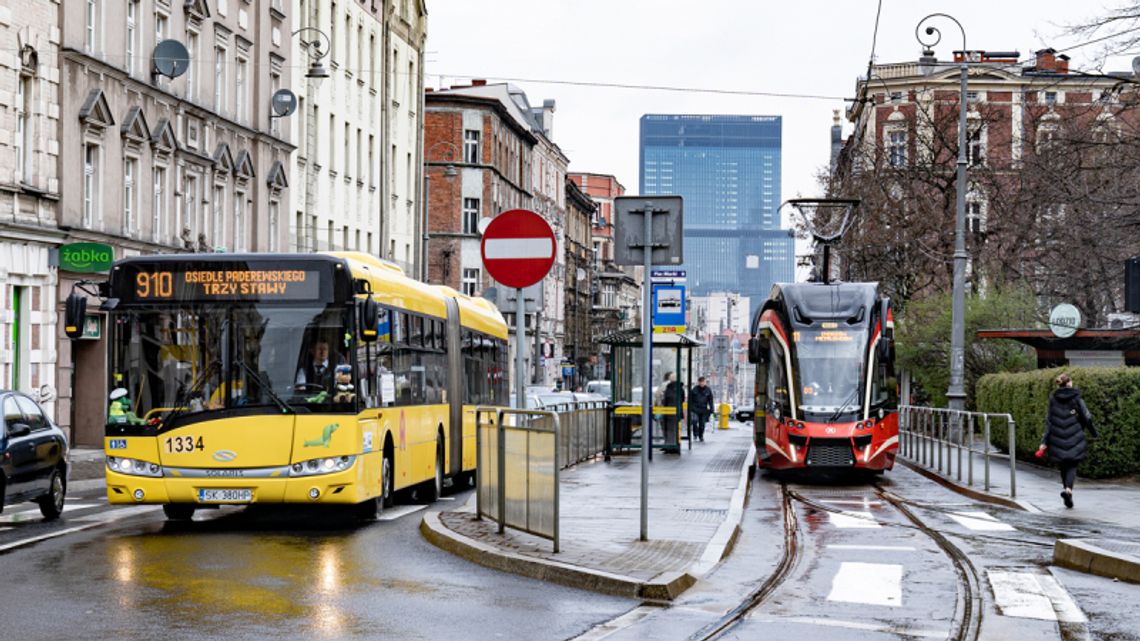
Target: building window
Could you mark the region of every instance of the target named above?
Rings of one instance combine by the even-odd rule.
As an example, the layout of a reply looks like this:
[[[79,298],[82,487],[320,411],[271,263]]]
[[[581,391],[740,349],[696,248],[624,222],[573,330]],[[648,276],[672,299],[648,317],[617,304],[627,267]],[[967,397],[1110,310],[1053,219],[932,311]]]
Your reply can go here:
[[[166,15],[157,11],[155,13],[155,26],[156,44],[167,39],[167,31],[168,19]]]
[[[135,63],[136,53],[138,49],[138,33],[139,0],[128,0],[126,10],[126,55],[125,66],[129,75],[135,73]]]
[[[892,167],[904,167],[907,163],[907,131],[900,129],[895,129],[887,131],[887,140],[888,164]]]
[[[134,237],[136,232],[137,196],[136,182],[138,167],[138,159],[127,157],[124,161],[123,220],[123,232],[128,237]]]
[[[249,121],[249,117],[247,112],[246,87],[248,71],[248,60],[239,57],[236,61],[235,72],[235,115],[238,122],[244,123]],[[275,123],[277,119],[270,120]]]
[[[336,134],[335,115],[330,113],[328,127],[328,171],[333,174],[335,174],[336,170],[334,163],[335,155],[335,146]]]
[[[234,198],[234,251],[239,252],[243,252],[247,250],[246,241],[245,218],[246,203],[245,200],[245,193],[241,191],[236,191]]]
[[[163,167],[155,167],[153,171],[153,192],[152,215],[152,237],[155,242],[160,242],[162,238],[163,221],[165,220],[165,197],[166,169]]]
[[[278,250],[278,229],[279,203],[276,201],[270,201],[269,205],[268,244],[268,251],[273,252]]]
[[[198,38],[196,33],[188,33],[186,44],[190,62],[185,75],[186,79],[186,97],[192,101],[195,97],[195,70],[196,64],[197,42]]]
[[[980,126],[970,134],[967,145],[967,161],[968,165],[980,165],[985,163],[985,132],[984,127]]]
[[[201,231],[200,221],[198,217],[201,198],[200,186],[197,174],[187,171],[184,175],[183,189],[184,195],[183,215],[180,233],[184,248],[197,247],[197,239],[194,235],[196,230]]]
[[[375,173],[374,150],[375,144],[373,135],[368,135],[368,148],[367,152],[368,158],[368,162],[369,188],[371,189],[375,188],[376,183],[375,178]]]
[[[967,197],[966,210],[966,226],[968,231],[975,234],[985,233],[986,229],[986,222],[984,202],[978,195],[972,195]]]
[[[99,211],[99,177],[100,149],[97,144],[85,144],[84,157],[84,184],[83,226],[88,229],[92,229],[101,218]]]
[[[1044,91],[1043,94],[1043,100],[1045,104],[1050,105],[1055,105],[1057,102],[1057,91]]]
[[[85,23],[85,46],[89,52],[96,52],[98,44],[98,37],[101,31],[99,28],[99,13],[100,9],[98,0],[86,0]]]
[[[215,48],[215,76],[214,89],[215,101],[214,106],[217,113],[222,114],[226,113],[226,89],[228,85],[226,58],[227,52],[225,48],[219,46]]]
[[[477,234],[480,209],[480,200],[476,198],[464,198],[462,212],[462,231],[466,234]]]
[[[209,232],[213,234],[211,239],[211,243],[214,247],[225,246],[225,237],[223,224],[225,207],[225,186],[216,184],[213,190],[211,223]]]
[[[351,165],[350,162],[351,146],[349,145],[350,139],[350,133],[351,129],[350,124],[346,121],[343,127],[342,149],[343,151],[343,162],[342,169],[346,179],[350,174]]]
[[[972,104],[977,103],[979,99],[979,93],[976,91],[967,91],[967,103]]]
[[[17,91],[15,99],[16,115],[16,128],[14,141],[16,153],[16,163],[15,168],[18,182],[31,183],[32,165],[32,147],[33,143],[31,113],[33,86],[33,76],[19,75],[17,81]]]
[[[902,92],[896,92],[890,92],[890,101],[893,103],[900,103],[902,100]]]
[[[462,283],[461,287],[463,293],[469,296],[476,296],[478,292],[478,288],[480,283],[480,270],[476,268],[464,268],[462,272]]]
[[[480,162],[481,155],[480,152],[480,132],[477,130],[464,130],[464,162],[472,164],[476,164]]]

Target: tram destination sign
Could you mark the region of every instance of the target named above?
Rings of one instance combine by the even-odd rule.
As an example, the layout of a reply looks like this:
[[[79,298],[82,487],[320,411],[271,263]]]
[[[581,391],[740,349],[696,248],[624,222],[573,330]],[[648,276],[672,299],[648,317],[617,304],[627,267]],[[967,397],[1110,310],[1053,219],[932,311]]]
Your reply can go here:
[[[302,269],[278,267],[242,268],[238,265],[222,266],[156,264],[152,265],[131,265],[122,270],[116,293],[124,303],[212,302],[256,301],[261,302],[288,301],[315,301],[321,299],[321,271],[317,269]]]

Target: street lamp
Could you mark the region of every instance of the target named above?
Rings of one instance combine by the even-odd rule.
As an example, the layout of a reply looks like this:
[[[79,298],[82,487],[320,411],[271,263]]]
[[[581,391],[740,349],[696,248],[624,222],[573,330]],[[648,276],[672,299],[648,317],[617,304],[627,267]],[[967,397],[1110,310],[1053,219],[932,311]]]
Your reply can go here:
[[[958,20],[946,13],[934,13],[925,17],[916,25],[915,34],[917,40],[924,48],[920,64],[930,65],[933,60],[933,47],[940,42],[941,33],[935,26],[927,26],[922,30],[923,24],[932,19],[943,18],[952,21],[962,33],[962,53],[959,66],[960,74],[960,87],[958,141],[956,213],[955,226],[955,242],[952,293],[952,327],[950,359],[950,378],[947,396],[950,409],[957,410],[965,409],[964,370],[964,345],[965,269],[968,256],[965,243],[965,209],[967,166],[967,89],[968,75],[966,39],[964,29]],[[928,37],[924,41],[923,32]]]
[[[302,27],[293,32],[292,36],[311,31],[315,34],[312,40],[306,41],[302,36],[301,43],[302,47],[309,50],[310,66],[304,77],[320,80],[329,77],[329,71],[320,63],[321,59],[328,55],[331,50],[331,38],[321,30],[314,27]]]
[[[429,219],[429,185],[430,177],[425,168],[424,175],[424,194],[421,225],[422,230],[421,239],[422,247],[420,259],[421,280],[426,283],[429,277],[428,267],[429,259],[428,248],[430,237],[428,226]],[[431,164],[432,152],[441,146],[449,147],[446,158],[447,163],[443,173],[445,177],[451,178],[459,174],[454,163],[454,158],[459,152],[459,147],[453,143],[446,141],[438,141],[430,146],[424,153],[424,166]]]

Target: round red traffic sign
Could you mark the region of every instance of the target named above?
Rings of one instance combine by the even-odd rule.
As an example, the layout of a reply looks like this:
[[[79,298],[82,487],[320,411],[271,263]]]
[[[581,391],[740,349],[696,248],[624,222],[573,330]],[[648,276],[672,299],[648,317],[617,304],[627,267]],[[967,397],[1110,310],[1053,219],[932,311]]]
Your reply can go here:
[[[524,288],[539,282],[549,271],[555,260],[556,242],[552,228],[541,216],[529,210],[515,209],[500,214],[491,220],[484,231],[481,244],[481,252],[483,263],[488,273],[502,285],[514,288]]]

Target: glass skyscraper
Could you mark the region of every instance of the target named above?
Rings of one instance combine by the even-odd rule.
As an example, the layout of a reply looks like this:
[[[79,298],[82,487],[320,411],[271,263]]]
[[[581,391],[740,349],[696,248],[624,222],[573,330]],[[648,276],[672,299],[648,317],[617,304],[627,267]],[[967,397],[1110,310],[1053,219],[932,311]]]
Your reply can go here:
[[[782,121],[780,116],[674,115],[649,114],[640,119],[640,195],[681,195],[684,199],[684,261],[690,294],[700,296],[719,291],[738,292],[757,301],[767,297],[773,283],[794,281],[794,239],[791,231],[781,229],[779,211],[780,202]]]

